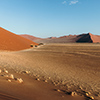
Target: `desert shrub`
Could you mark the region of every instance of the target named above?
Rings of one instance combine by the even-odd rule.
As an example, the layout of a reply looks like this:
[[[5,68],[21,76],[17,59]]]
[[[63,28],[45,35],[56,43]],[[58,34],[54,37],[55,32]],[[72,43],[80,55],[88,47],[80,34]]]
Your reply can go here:
[[[37,45],[34,46],[37,47]]]
[[[43,43],[39,43],[39,45],[45,45]]]
[[[33,47],[33,44],[31,44],[30,47]]]

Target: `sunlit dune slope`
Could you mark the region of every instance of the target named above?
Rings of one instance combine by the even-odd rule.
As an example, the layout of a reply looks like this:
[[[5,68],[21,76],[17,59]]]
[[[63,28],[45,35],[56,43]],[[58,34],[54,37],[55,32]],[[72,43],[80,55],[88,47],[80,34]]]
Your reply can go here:
[[[93,42],[94,43],[98,43],[96,42],[100,43],[100,35],[94,35],[90,33],[89,34],[90,36]]]
[[[4,50],[13,51],[21,50],[25,49],[30,48],[30,44],[36,45],[38,44],[32,41],[22,37],[11,32],[2,28],[1,26],[0,28],[0,50]]]
[[[31,35],[25,34],[21,34],[20,36],[33,41],[38,39],[42,39]]]

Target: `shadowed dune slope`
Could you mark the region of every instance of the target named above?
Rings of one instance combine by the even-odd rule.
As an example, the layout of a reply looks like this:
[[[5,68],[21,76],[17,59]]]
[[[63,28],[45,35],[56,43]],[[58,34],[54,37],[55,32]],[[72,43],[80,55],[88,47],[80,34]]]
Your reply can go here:
[[[92,33],[87,33],[89,34],[83,34],[76,37],[80,37],[79,38],[76,42],[81,42],[94,43],[98,43],[96,42],[100,43],[100,36],[91,34]]]
[[[42,39],[41,38],[35,37],[31,35],[24,34],[20,35],[20,36],[33,41],[38,39]]]
[[[13,51],[21,50],[25,49],[30,48],[30,44],[36,45],[38,44],[32,41],[22,37],[11,32],[2,28],[1,26],[0,28],[0,50],[4,50]]]
[[[77,38],[80,38],[75,42],[81,42],[86,43],[84,42],[91,43],[94,41],[90,38],[92,37],[88,34],[90,33],[86,34],[82,34],[77,36]]]

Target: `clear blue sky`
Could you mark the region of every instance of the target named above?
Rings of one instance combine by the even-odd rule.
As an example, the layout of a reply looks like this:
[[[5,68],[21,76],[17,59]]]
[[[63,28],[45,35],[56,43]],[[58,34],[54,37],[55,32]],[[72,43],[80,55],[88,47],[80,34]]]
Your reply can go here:
[[[67,35],[72,34],[77,34],[90,32],[93,34],[95,34],[100,35],[100,0],[0,0],[0,26],[8,30],[17,34],[28,34],[33,35],[38,37],[42,37],[59,36]]]

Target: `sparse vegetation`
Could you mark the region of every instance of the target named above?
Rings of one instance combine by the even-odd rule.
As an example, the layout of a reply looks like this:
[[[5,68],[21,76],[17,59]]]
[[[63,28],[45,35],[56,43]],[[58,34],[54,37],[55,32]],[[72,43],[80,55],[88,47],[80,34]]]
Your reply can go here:
[[[31,44],[30,47],[33,47],[35,45]]]
[[[34,46],[37,47],[37,45]]]
[[[39,45],[45,45],[43,43],[39,43]]]

